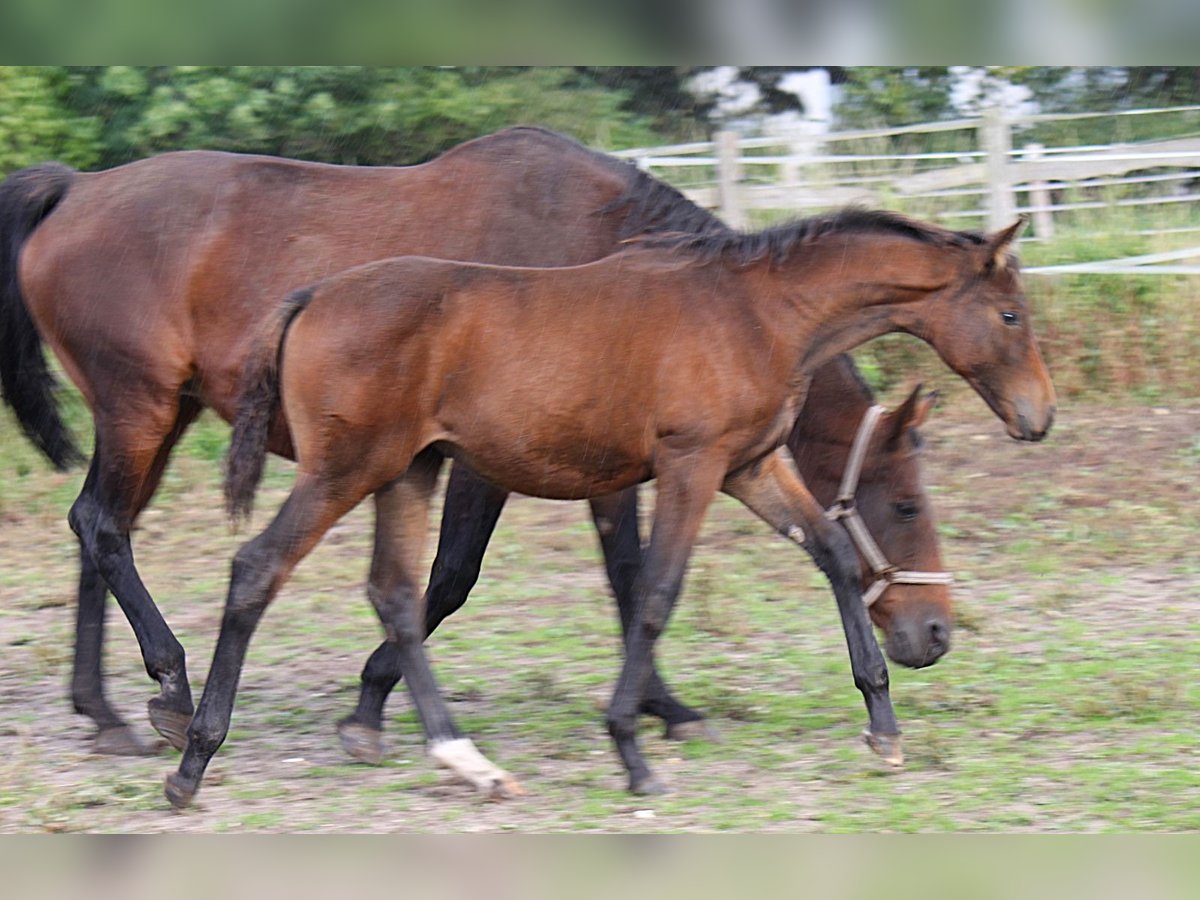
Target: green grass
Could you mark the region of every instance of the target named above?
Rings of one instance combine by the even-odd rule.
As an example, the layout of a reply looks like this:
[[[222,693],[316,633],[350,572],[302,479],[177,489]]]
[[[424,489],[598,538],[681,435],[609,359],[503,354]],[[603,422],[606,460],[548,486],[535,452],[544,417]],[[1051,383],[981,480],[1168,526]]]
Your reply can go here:
[[[1200,829],[1200,776],[1194,762],[1200,698],[1192,663],[1200,633],[1195,464],[1200,453],[1195,406],[1170,401],[1168,414],[1101,403],[1064,402],[1061,422],[1044,446],[1008,443],[973,396],[948,401],[927,426],[928,460],[945,560],[957,577],[958,628],[953,653],[931,670],[892,669],[893,698],[905,735],[907,765],[897,773],[882,769],[859,740],[865,712],[850,679],[841,628],[827,588],[806,559],[730,500],[715,503],[693,558],[682,599],[660,648],[661,667],[682,699],[708,712],[723,741],[668,744],[650,720],[642,732],[647,757],[675,791],[663,798],[630,798],[601,720],[619,663],[616,622],[585,507],[515,499],[504,514],[476,593],[429,645],[435,669],[461,728],[525,783],[529,797],[489,805],[430,767],[416,717],[402,692],[388,705],[388,759],[379,769],[346,762],[332,725],[353,706],[361,664],[380,639],[379,625],[364,598],[371,518],[359,509],[303,564],[263,622],[251,647],[231,732],[192,813],[166,812],[160,783],[179,756],[110,761],[87,754],[88,723],[71,716],[67,699],[77,550],[63,519],[83,474],[51,474],[6,420],[0,427],[0,677],[6,700],[0,707],[0,830],[246,830],[895,830],[1167,831]],[[227,427],[207,415],[186,438],[134,542],[145,581],[187,649],[194,691],[201,689],[215,638],[231,554],[280,502],[292,478],[287,464],[272,462],[253,529],[231,536],[220,511],[219,473]],[[106,664],[113,701],[146,737],[144,703],[152,692],[127,625],[112,606]],[[72,405],[73,424],[82,434],[85,420]]]

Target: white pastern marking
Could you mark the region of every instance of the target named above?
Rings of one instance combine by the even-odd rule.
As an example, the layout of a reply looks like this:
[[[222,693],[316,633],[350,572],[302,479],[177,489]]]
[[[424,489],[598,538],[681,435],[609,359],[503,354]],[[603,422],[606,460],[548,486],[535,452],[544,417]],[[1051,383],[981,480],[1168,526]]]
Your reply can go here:
[[[805,540],[805,534],[802,528],[797,525],[793,524],[787,528],[786,536],[791,540],[798,544],[803,544]]]
[[[457,739],[433,741],[429,745],[429,753],[437,764],[449,769],[483,793],[500,797],[517,795],[523,791],[514,777],[488,760],[467,737]]]

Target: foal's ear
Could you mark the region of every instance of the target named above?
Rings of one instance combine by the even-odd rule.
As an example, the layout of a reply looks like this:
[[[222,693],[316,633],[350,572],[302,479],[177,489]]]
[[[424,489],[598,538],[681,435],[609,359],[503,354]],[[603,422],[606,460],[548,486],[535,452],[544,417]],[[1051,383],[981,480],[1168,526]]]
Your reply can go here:
[[[923,384],[918,384],[900,407],[891,416],[891,428],[887,441],[888,449],[893,450],[899,447],[902,439],[909,430],[921,427],[936,404],[940,394],[935,390],[921,396]]]
[[[1007,264],[1010,247],[1028,223],[1028,216],[1020,215],[1015,223],[1005,228],[986,236],[982,249],[983,270],[1003,270]]]

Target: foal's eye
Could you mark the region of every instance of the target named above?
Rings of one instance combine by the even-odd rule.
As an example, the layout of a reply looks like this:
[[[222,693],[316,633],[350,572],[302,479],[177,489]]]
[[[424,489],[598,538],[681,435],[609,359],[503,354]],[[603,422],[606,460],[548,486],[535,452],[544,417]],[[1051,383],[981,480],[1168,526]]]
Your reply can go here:
[[[1014,311],[1005,311],[1001,313],[1002,320],[1006,325],[1015,326],[1020,323],[1020,317],[1018,313]]]
[[[896,517],[902,521],[912,521],[918,516],[918,505],[916,501],[910,500],[905,500],[895,504]]]

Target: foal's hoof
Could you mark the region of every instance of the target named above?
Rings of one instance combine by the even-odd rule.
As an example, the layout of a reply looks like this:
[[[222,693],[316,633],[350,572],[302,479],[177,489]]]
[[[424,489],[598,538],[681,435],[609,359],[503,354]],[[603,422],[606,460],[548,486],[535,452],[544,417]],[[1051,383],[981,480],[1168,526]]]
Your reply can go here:
[[[167,799],[173,808],[180,810],[187,808],[191,804],[198,786],[192,786],[175,771],[166,776],[164,791]]]
[[[495,778],[485,791],[490,800],[510,800],[524,796],[526,792],[517,779],[509,773],[503,772],[501,776]]]
[[[669,740],[678,741],[701,740],[713,743],[721,743],[720,735],[712,725],[705,719],[698,719],[681,722],[666,724],[665,737]]]
[[[631,778],[629,790],[633,795],[644,796],[661,795],[669,793],[669,789],[652,774],[639,778]]]
[[[161,697],[155,696],[148,701],[148,713],[152,725],[170,744],[176,750],[183,751],[187,744],[187,730],[192,717],[191,713],[182,713],[167,707]]]
[[[449,769],[458,777],[470,784],[489,799],[498,800],[511,799],[524,795],[524,790],[514,776],[492,763],[479,751],[471,740],[464,738],[435,740],[429,744],[429,752],[437,764]]]
[[[384,749],[381,730],[371,728],[354,721],[344,719],[338,723],[337,728],[339,738],[344,751],[355,760],[371,765],[380,765],[384,758]]]
[[[145,744],[138,739],[130,727],[126,725],[122,725],[100,729],[93,739],[92,749],[94,753],[103,755],[126,756],[134,757],[143,756],[151,756],[157,753],[158,747]]]
[[[864,731],[863,736],[869,747],[882,759],[889,765],[895,768],[903,767],[904,757],[899,734],[889,735],[875,734],[869,731]]]

